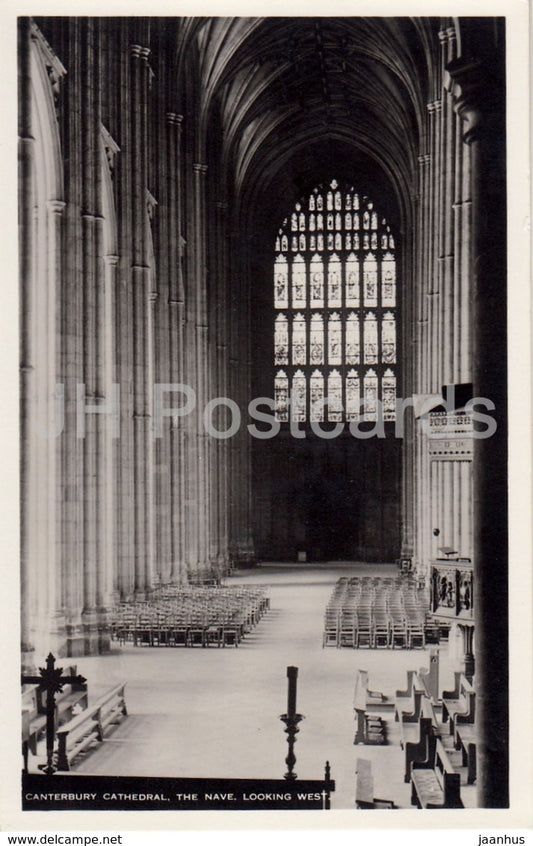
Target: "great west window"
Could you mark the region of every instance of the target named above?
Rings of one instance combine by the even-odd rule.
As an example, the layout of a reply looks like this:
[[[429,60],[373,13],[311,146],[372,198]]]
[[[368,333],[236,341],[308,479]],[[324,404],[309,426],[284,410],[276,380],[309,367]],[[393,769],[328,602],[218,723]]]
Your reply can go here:
[[[329,185],[316,187],[310,196],[296,203],[293,211],[280,228],[275,243],[274,278],[274,306],[275,314],[274,349],[276,414],[279,420],[288,421],[290,412],[297,421],[337,421],[376,420],[380,405],[384,420],[395,420],[397,343],[396,336],[396,268],[394,239],[389,226],[370,199],[349,186],[341,187],[334,179]]]

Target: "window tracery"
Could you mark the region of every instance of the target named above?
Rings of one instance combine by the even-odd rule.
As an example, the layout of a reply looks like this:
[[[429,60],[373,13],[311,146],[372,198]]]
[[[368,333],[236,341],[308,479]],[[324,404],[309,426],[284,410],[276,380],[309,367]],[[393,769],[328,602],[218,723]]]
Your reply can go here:
[[[317,186],[309,196],[300,200],[280,228],[275,239],[274,284],[275,327],[274,331],[275,397],[276,415],[280,421],[287,421],[290,413],[297,421],[328,421],[376,420],[379,400],[385,420],[394,420],[397,387],[396,266],[394,239],[389,226],[369,198],[333,180],[327,185]]]

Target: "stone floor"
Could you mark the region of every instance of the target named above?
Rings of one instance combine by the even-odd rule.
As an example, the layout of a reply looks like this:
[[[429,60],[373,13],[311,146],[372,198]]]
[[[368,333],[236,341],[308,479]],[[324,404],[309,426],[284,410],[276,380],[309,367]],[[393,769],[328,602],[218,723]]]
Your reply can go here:
[[[372,761],[376,797],[393,800],[397,807],[410,808],[410,788],[403,781],[403,756],[392,711],[384,712],[389,740],[387,747],[354,746],[353,689],[358,668],[368,670],[370,687],[393,697],[395,689],[405,687],[406,671],[429,665],[427,650],[384,650],[322,648],[323,612],[336,580],[342,575],[393,575],[396,569],[388,565],[326,564],[286,565],[264,564],[249,570],[238,570],[232,582],[269,585],[271,609],[237,649],[114,646],[111,656],[78,658],[78,669],[88,680],[91,699],[115,682],[127,680],[128,717],[100,747],[77,766],[77,771],[96,774],[206,777],[281,778],[285,772],[286,738],[279,716],[286,710],[287,665],[299,667],[297,710],[304,715],[295,749],[299,778],[322,779],[325,761],[329,759],[337,790],[332,797],[332,809],[354,808],[356,759],[361,756]],[[440,652],[440,690],[453,687],[453,670],[457,663],[444,643]],[[467,808],[475,805],[475,787],[461,789]]]

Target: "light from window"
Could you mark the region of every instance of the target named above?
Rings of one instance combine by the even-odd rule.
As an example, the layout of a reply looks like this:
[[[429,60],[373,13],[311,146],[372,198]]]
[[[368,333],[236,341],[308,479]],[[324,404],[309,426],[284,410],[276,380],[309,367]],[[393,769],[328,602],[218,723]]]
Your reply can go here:
[[[355,189],[332,180],[329,184],[316,187],[310,196],[297,202],[276,235],[274,266],[274,360],[275,368],[274,385],[276,417],[286,423],[290,414],[298,421],[330,421],[375,420],[380,400],[385,420],[395,420],[397,347],[396,306],[396,264],[394,239],[389,226],[368,197],[358,194]]]

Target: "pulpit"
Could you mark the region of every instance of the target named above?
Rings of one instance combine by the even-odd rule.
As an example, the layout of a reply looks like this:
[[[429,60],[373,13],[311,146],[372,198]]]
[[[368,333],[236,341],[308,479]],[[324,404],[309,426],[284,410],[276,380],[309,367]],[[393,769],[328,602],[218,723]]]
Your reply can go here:
[[[444,559],[437,559],[431,563],[430,602],[430,616],[435,619],[457,624],[462,635],[465,672],[467,678],[471,683],[474,673],[473,641],[475,622],[475,614],[473,592],[473,564],[470,559],[457,557],[453,559],[448,556]]]

